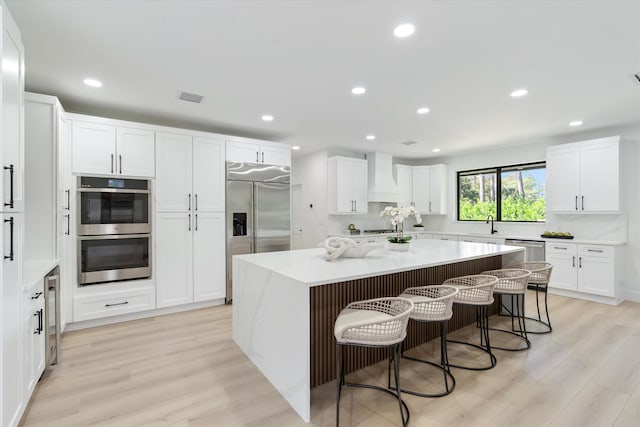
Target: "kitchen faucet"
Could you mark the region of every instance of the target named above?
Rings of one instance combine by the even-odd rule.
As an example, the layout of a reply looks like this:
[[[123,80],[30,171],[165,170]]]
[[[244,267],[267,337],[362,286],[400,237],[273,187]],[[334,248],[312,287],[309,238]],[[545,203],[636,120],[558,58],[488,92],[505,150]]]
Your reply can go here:
[[[488,215],[486,221],[486,222],[488,225],[490,221],[491,223],[491,233],[492,235],[498,232],[495,228],[494,230],[494,219],[492,215]]]

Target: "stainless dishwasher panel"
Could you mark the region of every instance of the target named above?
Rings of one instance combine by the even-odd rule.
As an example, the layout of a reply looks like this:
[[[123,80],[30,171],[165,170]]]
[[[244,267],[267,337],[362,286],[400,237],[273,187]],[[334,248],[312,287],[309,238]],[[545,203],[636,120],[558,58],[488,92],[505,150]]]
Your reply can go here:
[[[505,239],[505,244],[512,246],[525,247],[525,262],[545,261],[545,242],[543,241],[532,240],[510,239]]]

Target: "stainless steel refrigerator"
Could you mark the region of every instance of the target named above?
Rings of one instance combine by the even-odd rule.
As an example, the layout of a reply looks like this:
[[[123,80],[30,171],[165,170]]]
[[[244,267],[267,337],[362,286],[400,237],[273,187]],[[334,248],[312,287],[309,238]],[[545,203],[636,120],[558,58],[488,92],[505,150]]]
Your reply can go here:
[[[235,162],[226,162],[227,185],[226,192],[227,280],[226,299],[229,304],[232,300],[232,255],[289,250],[291,242],[290,219],[290,167],[280,166]]]

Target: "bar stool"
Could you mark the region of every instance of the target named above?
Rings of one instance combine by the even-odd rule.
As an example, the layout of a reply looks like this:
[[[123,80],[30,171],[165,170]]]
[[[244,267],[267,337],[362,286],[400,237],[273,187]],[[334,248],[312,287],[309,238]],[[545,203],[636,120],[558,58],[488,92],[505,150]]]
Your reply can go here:
[[[431,394],[403,389],[401,389],[402,392],[424,397],[441,397],[450,394],[455,388],[456,383],[455,378],[451,373],[448,363],[447,343],[446,339],[447,327],[447,322],[452,316],[452,312],[453,300],[459,291],[455,286],[434,285],[430,286],[415,287],[406,289],[399,297],[410,299],[414,304],[414,308],[410,315],[410,319],[419,322],[440,322],[440,364],[425,360],[404,355],[401,351],[401,357],[410,360],[431,365],[438,368],[443,371],[445,391],[440,393]],[[392,388],[390,382],[390,368],[389,371],[388,379],[389,383],[389,388]]]
[[[401,343],[406,338],[406,329],[410,314],[414,307],[414,303],[405,298],[389,297],[353,302],[340,312],[335,322],[334,333],[337,343],[336,349],[337,383],[336,426],[339,426],[340,401],[342,386],[346,386],[368,388],[383,391],[397,398],[403,426],[408,425],[410,414],[406,403],[402,400],[400,391],[395,392],[382,387],[366,384],[345,383],[344,360],[344,346],[358,346],[374,348],[389,347],[390,358],[393,357],[395,382],[399,385],[399,364]]]
[[[494,346],[494,349],[509,351],[520,351],[530,349],[531,343],[527,336],[524,306],[528,280],[531,275],[531,271],[524,269],[506,268],[496,270],[486,271],[481,274],[495,276],[498,280],[495,286],[494,293],[499,296],[500,308],[505,308],[502,300],[505,295],[511,297],[511,307],[507,309],[511,317],[511,330],[495,328],[488,328],[491,330],[511,334],[519,338],[525,343],[526,347],[507,348]],[[516,317],[518,321],[518,329],[515,329],[514,320]]]
[[[524,317],[543,325],[544,329],[540,331],[527,331],[528,334],[546,334],[552,332],[552,328],[550,320],[547,300],[548,286],[553,266],[551,263],[545,262],[525,262],[506,267],[508,268],[520,268],[532,271],[528,281],[529,284],[535,286],[536,296],[537,319],[533,317]],[[544,293],[544,308],[547,321],[543,321],[540,311],[539,298],[539,294],[540,292]]]
[[[448,279],[442,285],[454,286],[458,288],[459,292],[454,298],[454,304],[472,306],[476,306],[476,321],[480,331],[480,344],[455,340],[449,340],[446,342],[467,345],[478,349],[489,355],[489,366],[475,367],[465,366],[449,363],[448,366],[453,367],[470,370],[487,370],[496,366],[497,360],[491,349],[488,327],[488,317],[489,307],[494,303],[493,294],[494,288],[498,281],[496,277],[488,275],[469,275]]]

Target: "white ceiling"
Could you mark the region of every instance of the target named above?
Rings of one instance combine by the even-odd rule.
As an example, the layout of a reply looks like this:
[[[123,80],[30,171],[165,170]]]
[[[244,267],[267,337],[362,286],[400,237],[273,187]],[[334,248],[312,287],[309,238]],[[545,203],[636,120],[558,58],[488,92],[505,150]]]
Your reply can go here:
[[[353,151],[381,151],[408,158],[433,156],[432,149],[438,147],[443,155],[611,126],[640,123],[640,86],[631,76],[640,71],[640,1],[186,1],[49,1],[5,0],[23,33],[26,55],[26,90],[56,95],[70,111],[275,140],[301,146],[300,155],[324,149],[345,149]],[[418,28],[412,37],[398,40],[392,33],[396,24],[411,22]],[[175,99],[182,90],[206,96],[201,106]],[[81,81],[92,76],[104,82],[101,89],[88,88]],[[515,100],[508,93],[522,87],[529,89],[529,95]],[[356,85],[366,86],[367,93],[358,97],[349,92]],[[580,128],[569,128],[568,122],[578,119],[585,121]],[[414,111],[426,105],[432,112],[422,117]],[[268,124],[260,119],[266,112],[276,117]],[[378,137],[373,142],[364,140],[370,132]],[[409,139],[420,143],[410,146],[400,145]]]

